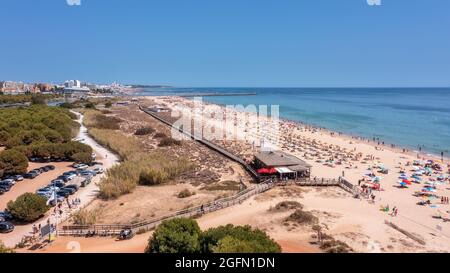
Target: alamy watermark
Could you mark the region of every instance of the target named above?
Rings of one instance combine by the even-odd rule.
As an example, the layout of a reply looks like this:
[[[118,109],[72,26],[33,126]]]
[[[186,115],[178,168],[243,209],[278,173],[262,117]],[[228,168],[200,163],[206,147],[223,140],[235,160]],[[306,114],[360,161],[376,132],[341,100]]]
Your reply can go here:
[[[279,105],[228,105],[224,107],[217,105],[203,103],[202,97],[197,97],[190,101],[190,107],[181,104],[175,105],[172,109],[171,116],[177,120],[173,123],[172,138],[179,140],[184,140],[191,137],[198,140],[217,141],[240,141],[251,142],[256,145],[261,146],[275,146],[279,143],[280,133],[280,109]]]

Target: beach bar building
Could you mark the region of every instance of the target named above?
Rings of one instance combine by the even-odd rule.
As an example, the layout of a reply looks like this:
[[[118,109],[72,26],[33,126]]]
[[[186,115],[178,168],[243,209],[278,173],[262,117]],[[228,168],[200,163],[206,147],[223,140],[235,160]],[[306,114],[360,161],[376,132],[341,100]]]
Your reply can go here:
[[[294,179],[309,178],[311,174],[311,170],[312,166],[304,161],[292,155],[290,155],[281,151],[264,151],[257,153],[254,157],[254,165],[260,175],[279,175],[280,179]]]

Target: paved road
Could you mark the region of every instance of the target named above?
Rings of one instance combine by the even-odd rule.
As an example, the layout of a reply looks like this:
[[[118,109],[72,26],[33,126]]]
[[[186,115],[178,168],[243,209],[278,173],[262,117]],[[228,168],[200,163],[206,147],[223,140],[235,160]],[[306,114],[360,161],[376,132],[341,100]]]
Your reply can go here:
[[[53,212],[53,208],[43,219],[33,223],[37,225],[41,224],[42,226],[46,225],[49,218],[51,223],[55,224],[56,222],[60,223],[65,221],[71,213],[75,212],[81,208],[86,206],[94,200],[98,194],[99,189],[97,185],[103,175],[97,175],[86,188],[81,188],[75,195],[70,197],[70,199],[79,198],[81,202],[80,206],[76,209],[69,210],[65,202],[63,210],[66,212],[63,215],[57,218]],[[120,161],[118,156],[101,146],[93,139],[88,135],[86,127],[82,125],[83,117],[81,114],[74,112],[79,117],[77,121],[81,124],[77,139],[84,139],[83,143],[91,146],[97,155],[97,161],[103,163],[103,169],[106,170],[119,163]],[[6,246],[13,247],[18,243],[19,243],[24,236],[32,235],[32,228],[33,224],[29,224],[27,225],[17,226],[13,232],[8,234],[0,234],[0,238]],[[66,170],[59,170],[61,174]]]

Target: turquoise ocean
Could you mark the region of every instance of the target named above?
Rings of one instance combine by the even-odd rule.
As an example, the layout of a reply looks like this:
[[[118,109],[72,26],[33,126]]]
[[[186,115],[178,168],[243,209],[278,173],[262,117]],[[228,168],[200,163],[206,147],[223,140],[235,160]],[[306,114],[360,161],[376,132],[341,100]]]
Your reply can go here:
[[[206,93],[256,93],[256,95],[242,96],[204,96],[203,101],[224,105],[248,105],[252,104],[261,105],[280,105],[280,117],[287,119],[306,123],[351,135],[369,138],[378,138],[388,144],[395,144],[414,150],[420,149],[438,155],[443,152],[448,158],[450,147],[450,88],[145,88],[135,95],[155,96]]]

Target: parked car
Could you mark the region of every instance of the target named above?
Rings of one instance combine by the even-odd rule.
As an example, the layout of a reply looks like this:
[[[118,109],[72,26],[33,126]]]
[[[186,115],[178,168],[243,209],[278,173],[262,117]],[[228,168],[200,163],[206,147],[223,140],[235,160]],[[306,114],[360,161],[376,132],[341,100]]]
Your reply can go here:
[[[0,184],[0,189],[1,189],[5,192],[9,192],[11,188],[11,186],[4,184]]]
[[[11,178],[18,182],[21,181],[25,180],[23,179],[25,178],[21,175],[15,175]]]
[[[55,170],[56,167],[53,165],[48,165],[44,167],[48,168],[50,170]]]
[[[53,181],[47,186],[52,186],[56,187],[61,188],[65,186],[65,183],[62,181],[59,180],[54,182]]]
[[[63,187],[59,190],[64,191],[66,191],[71,195],[75,194],[77,191],[78,190],[72,187]]]
[[[81,183],[81,187],[85,187],[90,184],[92,180],[91,179],[89,176],[88,178],[87,178],[83,181]]]
[[[8,222],[0,222],[0,233],[9,233],[13,231],[15,227],[12,223]]]
[[[51,195],[51,193],[49,192],[42,192],[39,191],[35,193],[40,196],[46,198],[44,199],[49,199]]]
[[[53,191],[57,191],[61,188],[52,185],[42,188],[42,190],[47,190],[51,192]]]
[[[0,195],[4,194],[6,191],[5,189],[1,188],[0,189]]]
[[[93,170],[93,171],[97,173],[97,174],[101,174],[105,172],[104,171],[103,168],[99,167],[98,167]]]
[[[77,166],[76,169],[79,170],[85,170],[89,168],[89,166],[85,164],[81,164]]]
[[[56,192],[57,196],[60,196],[65,198],[69,197],[70,193],[68,191],[60,190]]]
[[[72,188],[76,190],[77,192],[79,190],[79,186],[75,184],[69,184],[71,185],[66,185],[65,188]]]
[[[4,179],[6,180],[2,180],[0,183],[4,184],[8,184],[12,186],[16,184],[16,181],[13,179]]]
[[[78,171],[69,171],[64,173],[63,174],[63,175],[70,176],[71,175],[75,175],[75,177],[78,173]]]
[[[71,181],[70,180],[68,176],[60,175],[62,176],[57,177],[57,180],[61,180],[65,182]]]
[[[35,168],[37,169],[34,169],[30,172],[36,172],[34,173],[41,174],[43,172],[40,168]]]
[[[32,171],[27,173],[24,175],[24,178],[29,179],[34,179],[40,175],[36,172]]]
[[[5,211],[0,211],[0,217],[4,218],[5,219],[7,220],[5,221],[9,221],[13,220],[13,217],[9,212]]]
[[[88,170],[84,170],[86,171],[83,171],[79,174],[82,176],[96,176],[97,174],[96,172]]]
[[[56,183],[60,182],[65,183],[64,180],[60,179],[55,179],[50,182],[52,183]]]

